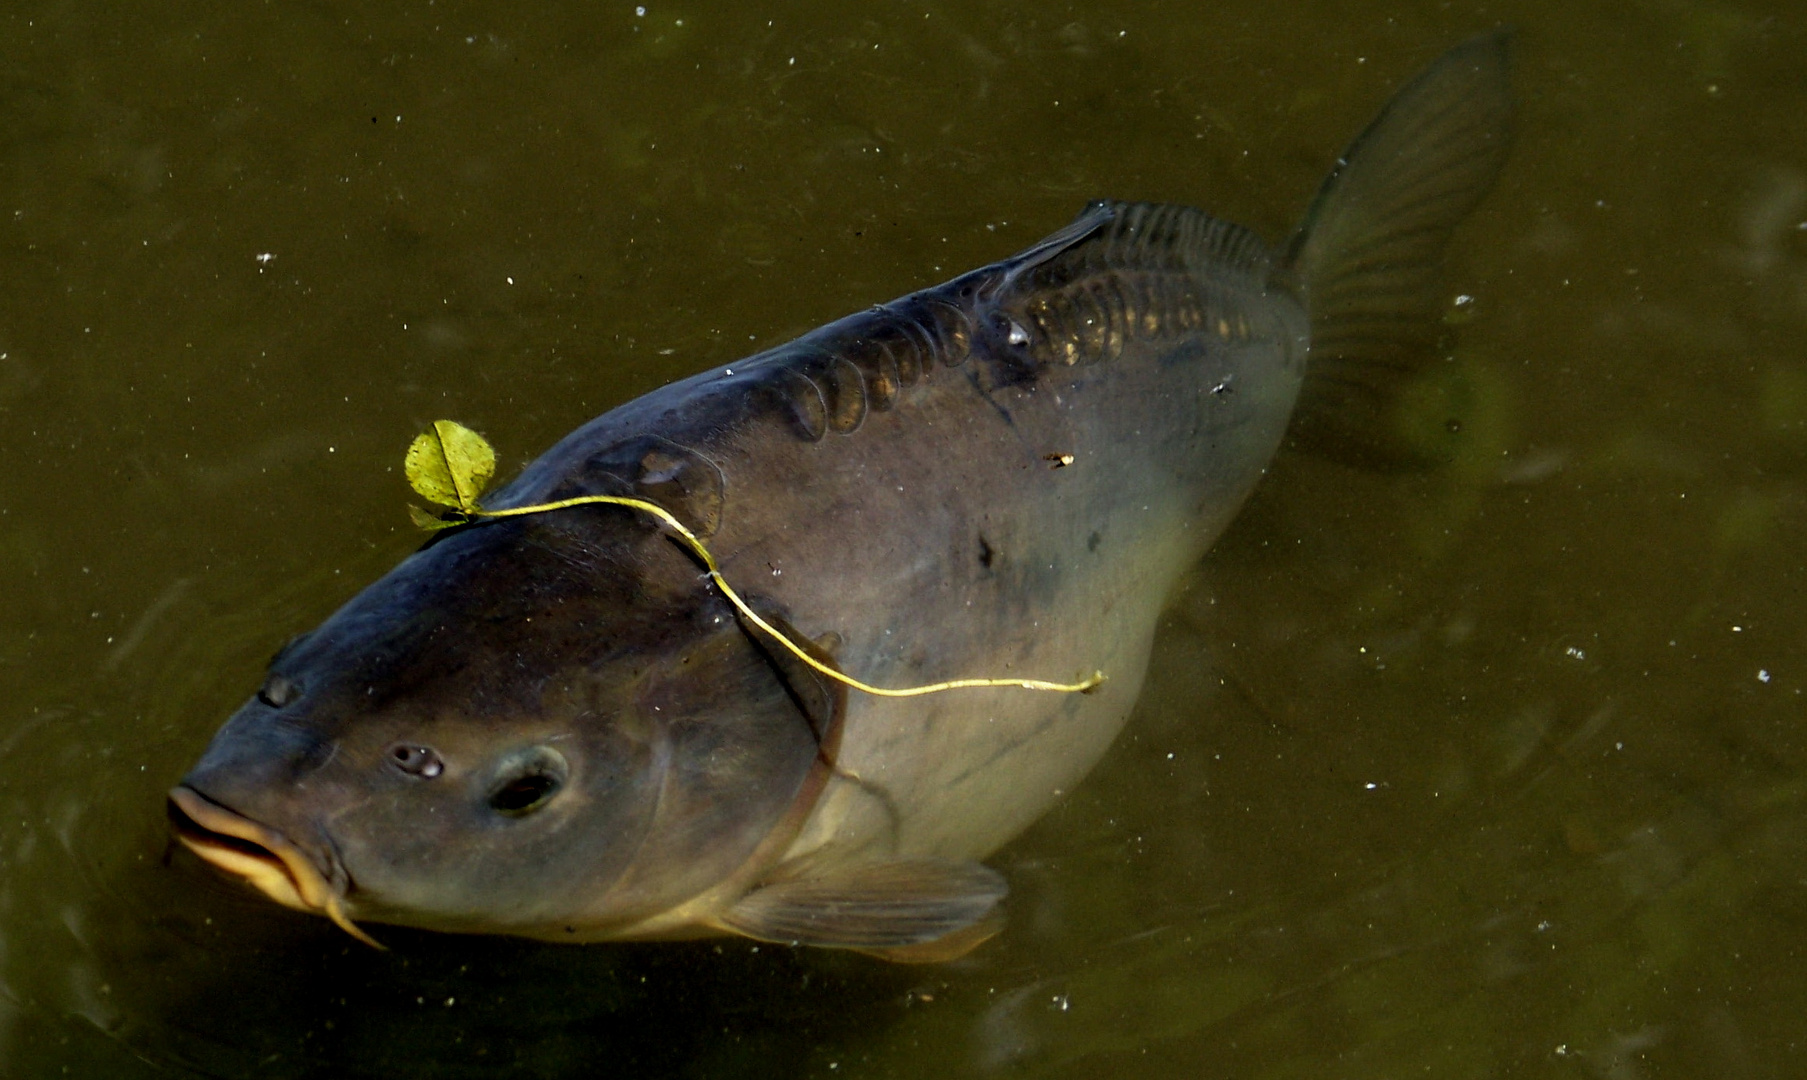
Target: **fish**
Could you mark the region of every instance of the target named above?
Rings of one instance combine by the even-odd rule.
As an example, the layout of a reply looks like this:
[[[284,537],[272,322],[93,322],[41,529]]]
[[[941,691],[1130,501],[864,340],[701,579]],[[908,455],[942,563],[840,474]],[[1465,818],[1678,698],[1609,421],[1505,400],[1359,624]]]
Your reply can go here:
[[[1336,161],[1291,239],[1272,247],[1251,230],[1185,206],[1100,200],[1028,250],[628,401],[573,431],[482,502],[492,512],[602,494],[654,503],[700,540],[748,604],[733,606],[668,523],[626,505],[591,504],[468,522],[441,532],[272,658],[262,682],[167,797],[174,837],[207,863],[290,908],[324,916],[373,945],[365,923],[574,942],[681,939],[724,934],[926,963],[961,956],[1003,926],[1007,880],[983,862],[1071,791],[1114,742],[1136,703],[1168,593],[1229,524],[1284,442],[1382,454],[1388,398],[1438,354],[1441,264],[1454,230],[1491,188],[1507,156],[1512,106],[1506,33],[1459,44],[1405,85]],[[1084,694],[985,686],[894,698],[851,689],[840,673],[886,688],[979,677],[1061,679],[1106,674]]]

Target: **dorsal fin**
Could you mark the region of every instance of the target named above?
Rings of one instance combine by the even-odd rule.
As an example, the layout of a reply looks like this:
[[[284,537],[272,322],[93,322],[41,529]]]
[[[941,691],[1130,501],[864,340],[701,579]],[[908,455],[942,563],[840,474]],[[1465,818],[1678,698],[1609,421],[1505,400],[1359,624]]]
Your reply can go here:
[[[1246,338],[1252,324],[1251,305],[1270,285],[1272,258],[1267,247],[1254,232],[1187,206],[1099,201],[1089,204],[1072,226],[1015,260],[1001,264],[1006,273],[993,295],[1007,319],[1007,340],[1038,366],[1065,366],[1115,361],[1132,342],[1168,340],[1207,331],[1227,340]]]
[[[1088,204],[1072,224],[1013,260],[1005,281],[1009,286],[1037,288],[1059,287],[1085,275],[1113,271],[1135,272],[1166,271],[1245,279],[1257,285],[1264,280],[1271,260],[1267,246],[1252,230],[1184,205],[1099,200]]]
[[[929,377],[933,369],[963,365],[984,333],[996,333],[1007,348],[1028,347],[1023,355],[1037,364],[1052,365],[1115,360],[1129,341],[1190,333],[1215,325],[1223,336],[1247,334],[1242,301],[1266,288],[1272,260],[1267,246],[1252,231],[1187,206],[1104,201],[1090,202],[1071,223],[1012,258],[842,320],[734,366],[757,374],[759,392],[808,442],[859,430],[869,413],[889,408],[901,390]],[[1002,327],[985,325],[1001,308],[1005,313]]]

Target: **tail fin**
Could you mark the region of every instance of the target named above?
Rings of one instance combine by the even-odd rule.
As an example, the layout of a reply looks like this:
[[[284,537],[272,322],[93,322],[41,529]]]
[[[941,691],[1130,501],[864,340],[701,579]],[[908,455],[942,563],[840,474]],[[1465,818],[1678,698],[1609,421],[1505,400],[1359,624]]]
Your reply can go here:
[[[1490,189],[1507,155],[1512,104],[1508,73],[1508,33],[1500,30],[1455,47],[1404,87],[1336,162],[1286,251],[1284,266],[1304,295],[1310,319],[1310,367],[1294,420],[1292,437],[1311,448],[1371,461],[1390,462],[1425,457],[1425,448],[1406,445],[1396,429],[1395,402],[1435,355],[1440,338],[1438,268],[1451,232]]]

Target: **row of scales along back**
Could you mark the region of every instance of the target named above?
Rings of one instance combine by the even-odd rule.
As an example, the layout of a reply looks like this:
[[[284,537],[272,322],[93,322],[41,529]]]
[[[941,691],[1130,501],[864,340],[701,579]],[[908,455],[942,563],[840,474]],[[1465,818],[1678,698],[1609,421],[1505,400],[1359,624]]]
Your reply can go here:
[[[1252,231],[1183,205],[1099,201],[1089,204],[1071,225],[1014,257],[835,322],[737,365],[790,417],[799,436],[811,441],[859,430],[870,412],[891,409],[904,389],[930,378],[936,368],[958,368],[976,355],[987,357],[1010,382],[1031,382],[1049,368],[1116,361],[1133,342],[1155,342],[1203,332],[1236,341],[1250,336],[1249,301],[1273,287],[1272,259],[1266,245]]]

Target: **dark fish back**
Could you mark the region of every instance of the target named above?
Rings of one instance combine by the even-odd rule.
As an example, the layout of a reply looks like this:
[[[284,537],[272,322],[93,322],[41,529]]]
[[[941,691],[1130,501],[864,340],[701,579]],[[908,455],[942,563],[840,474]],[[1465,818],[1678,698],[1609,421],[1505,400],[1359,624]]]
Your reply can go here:
[[[1089,204],[1072,224],[1017,256],[841,320],[738,365],[757,379],[758,393],[788,418],[797,434],[811,441],[858,430],[869,413],[891,409],[907,389],[932,377],[937,368],[959,368],[980,353],[1011,372],[1010,381],[1032,381],[1047,369],[1115,361],[1135,343],[1168,341],[1199,333],[1235,342],[1258,331],[1253,305],[1269,287],[1273,263],[1266,245],[1252,231],[1185,206],[1099,201]]]

